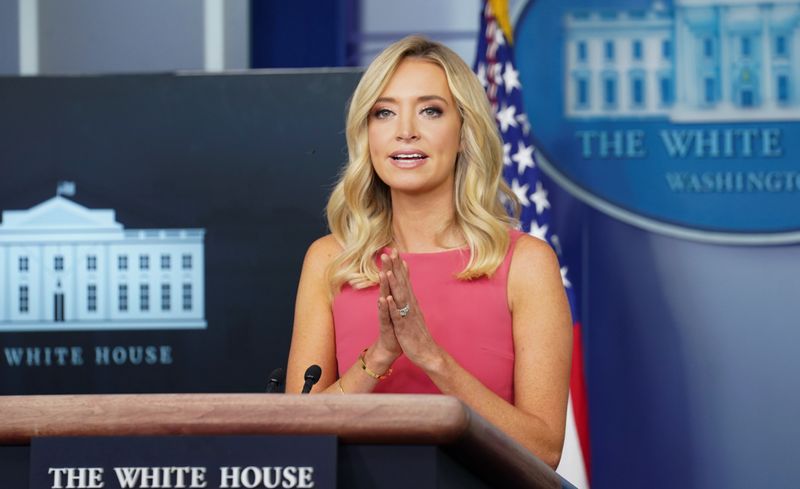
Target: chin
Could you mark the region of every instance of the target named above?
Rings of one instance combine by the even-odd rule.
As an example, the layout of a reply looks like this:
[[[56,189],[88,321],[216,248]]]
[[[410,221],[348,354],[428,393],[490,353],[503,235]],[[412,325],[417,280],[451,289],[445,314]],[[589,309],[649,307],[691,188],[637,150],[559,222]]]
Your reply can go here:
[[[425,181],[413,181],[396,179],[388,184],[391,191],[409,195],[421,195],[442,192],[446,186],[441,183],[434,184],[427,180]]]

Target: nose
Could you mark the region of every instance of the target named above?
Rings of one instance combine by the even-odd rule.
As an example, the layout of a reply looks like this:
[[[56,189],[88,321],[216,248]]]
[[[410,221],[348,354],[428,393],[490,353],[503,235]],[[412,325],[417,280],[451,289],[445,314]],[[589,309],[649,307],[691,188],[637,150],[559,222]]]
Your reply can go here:
[[[407,112],[399,117],[396,139],[399,141],[414,141],[420,138],[419,136],[414,115]]]

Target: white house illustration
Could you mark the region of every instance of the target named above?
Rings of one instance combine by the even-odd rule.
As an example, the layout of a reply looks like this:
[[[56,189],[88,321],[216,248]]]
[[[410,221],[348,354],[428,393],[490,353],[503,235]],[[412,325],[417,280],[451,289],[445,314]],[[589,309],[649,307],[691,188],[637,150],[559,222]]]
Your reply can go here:
[[[565,115],[574,118],[666,117],[674,121],[787,120],[800,119],[800,0],[773,0],[766,2],[747,0],[675,0],[669,9],[662,1],[655,1],[647,10],[576,10],[568,13],[565,20]]]
[[[115,210],[89,209],[58,195],[27,210],[3,211],[0,226],[0,332],[41,331],[166,329],[205,328],[204,305],[204,229],[156,229],[126,230],[115,219]]]

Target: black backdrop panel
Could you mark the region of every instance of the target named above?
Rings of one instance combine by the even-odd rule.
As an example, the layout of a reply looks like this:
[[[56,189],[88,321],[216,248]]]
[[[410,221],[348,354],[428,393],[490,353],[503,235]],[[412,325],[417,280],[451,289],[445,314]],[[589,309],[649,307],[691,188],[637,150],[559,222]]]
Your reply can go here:
[[[324,204],[346,155],[344,136],[345,104],[360,75],[356,70],[232,75],[161,75],[82,77],[0,78],[0,210],[25,210],[55,196],[57,181],[75,181],[77,193],[69,199],[90,209],[115,209],[117,221],[129,229],[205,228],[205,329],[186,330],[17,332],[0,332],[0,394],[163,392],[262,392],[270,369],[286,364],[290,340],[294,298],[304,252],[312,240],[326,233]],[[170,357],[152,364],[95,365],[94,350],[98,347],[164,346]],[[83,365],[44,365],[47,347],[81,347]],[[40,364],[11,366],[9,351],[39,351]]]

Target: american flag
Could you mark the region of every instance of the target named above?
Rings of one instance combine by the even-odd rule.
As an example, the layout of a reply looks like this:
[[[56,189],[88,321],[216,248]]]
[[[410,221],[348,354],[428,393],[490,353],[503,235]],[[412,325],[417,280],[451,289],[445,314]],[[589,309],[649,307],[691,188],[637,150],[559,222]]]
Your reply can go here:
[[[530,137],[531,126],[524,109],[519,74],[515,67],[512,47],[509,43],[498,17],[503,15],[507,24],[507,3],[484,0],[475,70],[490,100],[503,141],[504,159],[504,177],[521,203],[520,225],[523,231],[550,244],[561,259],[562,248],[560,241],[551,224],[551,205],[548,191],[543,182],[535,148]],[[562,265],[561,275],[572,313],[574,340],[572,372],[570,386],[571,409],[578,437],[579,450],[585,469],[584,476],[588,482],[589,466],[588,419],[581,339],[581,326],[577,316],[574,287],[570,281],[567,267]],[[492,6],[500,6],[497,16]]]

